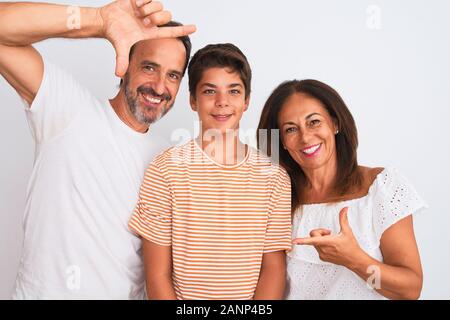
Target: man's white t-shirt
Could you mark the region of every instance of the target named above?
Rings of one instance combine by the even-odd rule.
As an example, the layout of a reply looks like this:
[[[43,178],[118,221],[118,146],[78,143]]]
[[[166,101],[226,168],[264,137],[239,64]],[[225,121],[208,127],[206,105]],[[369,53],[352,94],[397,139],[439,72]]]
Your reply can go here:
[[[34,167],[27,192],[27,199],[24,217],[24,245],[13,298],[18,299],[143,299],[145,283],[142,260],[140,255],[141,241],[128,229],[127,224],[137,200],[140,187],[147,165],[166,147],[158,137],[136,132],[121,121],[107,100],[98,100],[69,74],[44,59],[44,77],[38,93],[31,107],[26,107],[27,118],[36,144]]]

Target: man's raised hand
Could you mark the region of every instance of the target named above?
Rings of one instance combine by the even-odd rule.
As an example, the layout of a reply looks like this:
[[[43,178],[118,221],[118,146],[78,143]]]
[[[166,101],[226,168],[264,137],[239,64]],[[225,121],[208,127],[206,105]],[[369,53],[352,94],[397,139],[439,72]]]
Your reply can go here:
[[[166,38],[175,38],[191,34],[196,31],[196,27],[192,25],[173,27],[159,27],[169,22],[173,18],[169,11],[164,10],[162,3],[158,1],[146,0],[117,0],[99,9],[100,17],[102,21],[103,31],[103,36],[111,42],[116,52],[116,75],[121,78],[126,74],[129,62],[129,55],[131,47],[136,43],[143,40]]]

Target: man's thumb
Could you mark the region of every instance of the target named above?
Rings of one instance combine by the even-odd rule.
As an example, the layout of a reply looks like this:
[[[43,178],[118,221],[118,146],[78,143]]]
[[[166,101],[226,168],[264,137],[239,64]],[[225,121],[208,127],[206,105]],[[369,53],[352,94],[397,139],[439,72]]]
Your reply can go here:
[[[115,72],[118,77],[122,78],[126,74],[129,64],[129,56],[130,48],[117,48],[116,57],[116,70]]]

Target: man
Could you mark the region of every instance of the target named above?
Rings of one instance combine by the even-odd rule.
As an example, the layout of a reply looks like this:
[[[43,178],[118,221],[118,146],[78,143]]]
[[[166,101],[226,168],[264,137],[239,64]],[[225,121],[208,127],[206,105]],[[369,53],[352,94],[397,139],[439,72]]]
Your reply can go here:
[[[21,299],[144,299],[144,279],[140,254],[140,240],[131,234],[127,227],[127,222],[135,204],[146,166],[160,150],[152,137],[148,134],[150,125],[166,114],[172,107],[188,62],[191,46],[187,35],[195,31],[195,26],[184,26],[171,22],[171,13],[164,10],[161,3],[149,0],[118,0],[100,8],[75,8],[50,4],[14,3],[0,3],[0,73],[27,103],[26,114],[36,145],[35,161],[28,192],[24,224],[24,245],[13,298]],[[103,37],[111,42],[117,52],[116,73],[123,81],[116,97],[110,101],[97,99],[71,76],[42,57],[30,44],[54,37],[75,38]],[[80,16],[72,22],[74,13]]]

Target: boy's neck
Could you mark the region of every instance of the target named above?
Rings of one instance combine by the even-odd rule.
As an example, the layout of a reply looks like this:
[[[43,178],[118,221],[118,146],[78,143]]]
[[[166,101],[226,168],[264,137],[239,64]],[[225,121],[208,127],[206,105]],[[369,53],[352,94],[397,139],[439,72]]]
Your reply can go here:
[[[248,146],[242,143],[239,138],[239,129],[231,131],[227,131],[227,133],[217,134],[213,136],[205,134],[201,134],[197,139],[198,144],[209,157],[216,162],[222,165],[232,166],[241,163],[247,155],[248,151]]]

